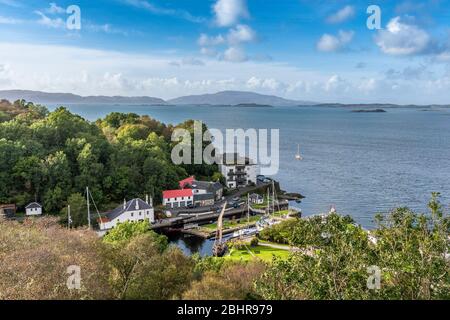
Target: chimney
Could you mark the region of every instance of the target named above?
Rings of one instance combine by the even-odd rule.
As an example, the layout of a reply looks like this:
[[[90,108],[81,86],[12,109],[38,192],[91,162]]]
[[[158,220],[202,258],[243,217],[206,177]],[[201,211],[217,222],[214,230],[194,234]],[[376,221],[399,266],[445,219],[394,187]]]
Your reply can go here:
[[[146,203],[149,204],[149,196],[150,195],[146,194]]]
[[[150,197],[150,202],[149,203],[150,207],[153,207],[153,199],[154,198]]]
[[[135,210],[139,210],[139,203],[138,199],[135,199]]]
[[[123,208],[125,211],[126,207],[126,199],[124,199]]]

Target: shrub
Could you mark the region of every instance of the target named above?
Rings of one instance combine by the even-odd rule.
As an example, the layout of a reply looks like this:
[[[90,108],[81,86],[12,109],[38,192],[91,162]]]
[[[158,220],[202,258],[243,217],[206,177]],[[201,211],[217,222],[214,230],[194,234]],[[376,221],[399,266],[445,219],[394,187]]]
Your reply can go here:
[[[258,246],[259,242],[259,239],[256,237],[252,238],[252,239],[250,243],[251,246],[254,247]]]

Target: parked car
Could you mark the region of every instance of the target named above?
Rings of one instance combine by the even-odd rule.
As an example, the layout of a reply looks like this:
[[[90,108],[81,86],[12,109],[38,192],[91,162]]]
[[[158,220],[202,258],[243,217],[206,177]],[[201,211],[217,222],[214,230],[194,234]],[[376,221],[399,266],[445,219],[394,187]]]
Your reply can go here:
[[[235,197],[231,200],[235,201],[233,202],[237,202],[241,199],[239,197]]]

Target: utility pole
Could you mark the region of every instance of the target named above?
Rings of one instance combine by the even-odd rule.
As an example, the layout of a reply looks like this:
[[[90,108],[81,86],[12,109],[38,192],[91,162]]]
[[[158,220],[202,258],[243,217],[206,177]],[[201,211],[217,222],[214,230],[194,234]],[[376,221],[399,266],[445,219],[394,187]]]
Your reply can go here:
[[[88,219],[88,228],[91,229],[91,219],[90,210],[89,193],[89,187],[86,187],[86,193],[87,203]]]
[[[70,206],[69,204],[68,206],[68,229],[70,230],[71,221]]]

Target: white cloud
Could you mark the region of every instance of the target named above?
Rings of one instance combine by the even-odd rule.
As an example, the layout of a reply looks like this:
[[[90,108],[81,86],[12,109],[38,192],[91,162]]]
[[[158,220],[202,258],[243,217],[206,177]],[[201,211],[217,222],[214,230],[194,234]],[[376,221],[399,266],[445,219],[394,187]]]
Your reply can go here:
[[[375,102],[410,103],[448,103],[448,93],[450,89],[450,74],[439,64],[427,65],[428,70],[412,81],[404,77],[388,78],[376,71],[364,70],[364,77],[353,69],[337,74],[331,74],[318,70],[307,70],[281,63],[269,62],[257,62],[250,60],[243,64],[229,63],[223,55],[220,60],[204,57],[205,66],[196,65],[196,57],[184,58],[174,53],[169,53],[154,55],[148,53],[144,54],[124,53],[114,51],[87,49],[65,46],[10,43],[0,42],[0,90],[13,89],[24,89],[54,92],[71,92],[83,95],[119,95],[134,96],[149,95],[167,99],[184,95],[210,93],[225,90],[250,90],[261,93],[270,93],[292,99],[350,103]],[[245,59],[245,53],[240,52],[240,57],[235,51],[227,57],[234,61]],[[401,72],[409,76],[416,71],[411,68]],[[397,63],[396,68],[403,71],[406,66]],[[175,61],[181,68],[175,68],[168,66]],[[41,57],[36,64],[36,56]],[[433,77],[428,76],[432,71]]]
[[[445,50],[447,51],[440,52],[436,57],[436,61],[441,62],[450,62],[450,50]]]
[[[8,24],[12,25],[19,24],[23,22],[22,20],[8,17],[0,16],[0,24]]]
[[[195,16],[187,11],[178,9],[173,9],[161,7],[153,4],[148,1],[142,0],[122,0],[122,2],[134,7],[142,9],[157,15],[162,15],[171,16],[183,19],[191,22],[198,23],[202,23],[206,21],[206,19],[202,17]]]
[[[13,75],[9,65],[8,64],[4,65],[5,64],[0,64],[0,85],[6,86],[11,85]]]
[[[192,57],[186,57],[181,60],[181,65],[190,66],[204,66],[205,64],[202,60]]]
[[[59,18],[50,18],[40,11],[35,11],[36,14],[40,16],[40,18],[37,22],[42,25],[53,28],[63,28],[65,27],[65,23],[63,19]]]
[[[327,80],[324,86],[325,91],[343,91],[347,90],[347,82],[338,75],[333,75]]]
[[[44,11],[50,14],[63,14],[67,11],[65,9],[59,6],[55,3],[50,3],[50,7]]]
[[[232,26],[238,23],[241,18],[248,18],[249,14],[245,0],[218,0],[213,7],[216,17],[216,22],[219,26],[226,27]]]
[[[201,34],[197,42],[202,47],[200,52],[204,55],[221,59],[231,62],[243,62],[248,61],[249,58],[246,54],[242,44],[252,42],[256,40],[256,32],[246,25],[238,25],[234,28],[231,28],[226,36],[220,34],[215,36],[209,36],[205,34]],[[226,43],[228,47],[222,54],[218,54],[217,50],[210,47],[225,45]]]
[[[332,24],[341,23],[351,18],[355,15],[355,10],[353,6],[348,5],[343,8],[335,13],[331,15],[327,18],[327,22]]]
[[[277,91],[281,89],[283,89],[287,87],[287,85],[272,78],[265,79],[261,79],[256,77],[251,77],[246,83],[246,87],[249,89],[253,90],[264,89],[273,91]]]
[[[21,3],[15,0],[0,0],[0,4],[2,4],[13,7],[20,7],[21,5]]]
[[[218,54],[217,50],[213,49],[215,48],[209,48],[203,47],[200,49],[200,53],[203,55],[211,57],[216,57]]]
[[[214,46],[222,44],[226,42],[225,38],[221,35],[213,36],[209,36],[206,34],[202,33],[199,38],[197,42],[199,45],[203,47],[208,46]]]
[[[210,36],[204,33],[201,34],[197,41],[198,45],[203,47],[212,46],[216,46],[221,45],[226,43],[231,46],[234,46],[239,44],[248,42],[252,42],[256,40],[256,32],[250,27],[246,25],[238,25],[234,28],[231,28],[226,36],[224,36],[221,34],[214,36]]]
[[[368,94],[376,90],[378,85],[378,81],[376,79],[372,78],[367,78],[369,79],[363,79],[357,86],[359,90],[360,91],[366,94]]]
[[[427,51],[432,43],[430,35],[425,31],[415,25],[403,23],[400,17],[397,16],[388,22],[386,29],[380,30],[375,39],[376,43],[384,53],[394,55],[410,55],[423,53]]]
[[[332,35],[328,34],[324,34],[319,40],[316,46],[318,51],[327,52],[333,52],[341,50],[345,48],[351,41],[353,39],[354,33],[353,31],[346,31],[340,30],[337,36]]]
[[[256,33],[253,29],[246,25],[237,25],[236,28],[230,30],[227,37],[228,43],[231,45],[236,45],[242,43],[248,42],[252,42],[256,40]]]
[[[245,52],[242,48],[236,47],[229,47],[224,53],[223,57],[225,61],[234,62],[243,62],[248,60],[248,58]]]

